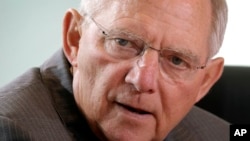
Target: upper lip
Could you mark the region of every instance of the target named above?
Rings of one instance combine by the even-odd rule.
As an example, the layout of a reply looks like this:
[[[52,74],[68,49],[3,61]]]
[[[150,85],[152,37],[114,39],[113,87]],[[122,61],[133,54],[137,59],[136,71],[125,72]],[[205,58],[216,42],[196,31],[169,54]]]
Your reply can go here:
[[[144,108],[132,106],[128,104],[118,103],[116,103],[120,106],[121,106],[126,109],[132,112],[143,115],[148,114],[152,114],[152,113],[145,109]]]

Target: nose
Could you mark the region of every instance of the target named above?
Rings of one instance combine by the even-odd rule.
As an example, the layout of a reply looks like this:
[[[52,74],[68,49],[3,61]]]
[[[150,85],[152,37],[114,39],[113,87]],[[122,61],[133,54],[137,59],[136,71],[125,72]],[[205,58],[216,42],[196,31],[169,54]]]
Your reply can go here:
[[[158,53],[154,51],[146,51],[142,57],[136,62],[126,76],[125,79],[126,82],[132,84],[136,89],[137,90],[142,93],[150,93],[150,94],[155,92],[157,87],[157,82],[159,70],[158,63]]]

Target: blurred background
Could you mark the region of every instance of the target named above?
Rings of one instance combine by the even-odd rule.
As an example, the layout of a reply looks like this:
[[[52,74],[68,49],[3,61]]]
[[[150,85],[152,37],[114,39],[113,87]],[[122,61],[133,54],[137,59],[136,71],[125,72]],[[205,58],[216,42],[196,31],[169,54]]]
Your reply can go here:
[[[71,7],[78,9],[80,0],[0,0],[0,74],[0,87],[14,79],[28,69],[35,66],[39,66],[58,49],[62,47],[62,35],[61,31],[62,27],[62,20],[66,10]],[[217,56],[221,56],[225,58],[225,65],[250,66],[250,35],[250,20],[249,16],[250,10],[250,0],[244,0],[239,1],[235,0],[227,0],[229,9],[229,20],[224,43],[221,50]]]

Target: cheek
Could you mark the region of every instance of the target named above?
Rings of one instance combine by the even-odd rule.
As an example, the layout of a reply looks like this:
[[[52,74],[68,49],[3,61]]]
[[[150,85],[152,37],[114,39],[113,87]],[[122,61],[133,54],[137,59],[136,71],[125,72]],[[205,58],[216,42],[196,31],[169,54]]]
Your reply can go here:
[[[114,76],[110,76],[115,74],[115,70],[112,66],[112,62],[103,51],[103,47],[97,39],[93,37],[90,32],[89,36],[81,38],[78,52],[77,57],[77,64],[74,69],[74,77],[73,84],[74,96],[79,108],[93,127],[95,127],[97,122],[107,113],[110,106],[110,102],[108,100],[109,89],[114,85]]]
[[[85,48],[80,48],[78,52],[77,61],[77,65],[74,69],[73,89],[74,93],[75,101],[76,101],[78,106],[83,113],[87,118],[92,118],[96,116],[96,113],[98,113],[97,109],[99,109],[96,107],[102,107],[100,106],[99,106],[97,101],[99,101],[100,97],[96,91],[96,90],[100,90],[97,82],[99,82],[98,65],[95,64],[94,59],[89,56],[90,55],[85,53],[89,51]]]
[[[109,97],[115,97],[110,95],[110,91],[116,87],[123,82],[123,76],[126,70],[124,66],[117,63],[104,54],[101,49],[97,49],[99,48],[94,46],[88,47],[85,46],[84,50],[79,49],[78,59],[78,63],[74,76],[74,93],[76,101],[78,105],[81,110],[89,120],[91,123],[95,124],[94,122],[102,120],[109,112],[109,110],[112,105],[111,101]]]
[[[95,83],[93,78],[90,77],[93,76],[86,71],[84,70],[87,68],[83,69],[82,68],[80,64],[74,74],[73,84],[73,88],[75,100],[80,109],[83,113],[89,113],[89,111],[88,111],[92,106],[91,104],[93,100],[91,97],[91,95],[93,88],[94,85],[93,84]]]
[[[196,100],[196,98],[198,94],[199,89],[198,88],[199,85],[196,83],[188,84],[178,84],[178,86],[171,87],[169,88],[171,91],[165,95],[163,96],[165,100],[166,101],[162,101],[165,103],[166,107],[170,107],[167,109],[172,111],[171,112],[175,113],[176,112],[180,112],[188,111],[194,104]],[[175,115],[174,113],[173,115]]]
[[[166,130],[165,128],[171,128],[170,130],[177,125],[190,110],[194,104],[198,93],[198,89],[197,88],[198,84],[193,83],[191,84],[180,84],[172,85],[166,84],[161,93],[162,113],[159,126],[159,129]],[[162,125],[170,125],[167,127],[161,126]]]

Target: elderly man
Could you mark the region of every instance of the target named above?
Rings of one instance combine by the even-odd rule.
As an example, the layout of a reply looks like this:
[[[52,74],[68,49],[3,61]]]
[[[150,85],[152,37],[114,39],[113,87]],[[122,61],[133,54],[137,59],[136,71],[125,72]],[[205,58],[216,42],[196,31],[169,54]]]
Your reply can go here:
[[[59,51],[39,68],[33,68],[0,90],[0,140],[24,140],[63,141],[78,140],[127,141],[224,141],[229,140],[229,124],[221,119],[194,106],[194,104],[204,97],[212,86],[219,78],[223,70],[223,58],[211,59],[218,51],[222,43],[227,20],[227,7],[224,0],[122,0],[118,1],[112,0],[82,0],[81,8],[79,12],[73,9],[68,10],[65,15],[63,27],[63,49]]]

